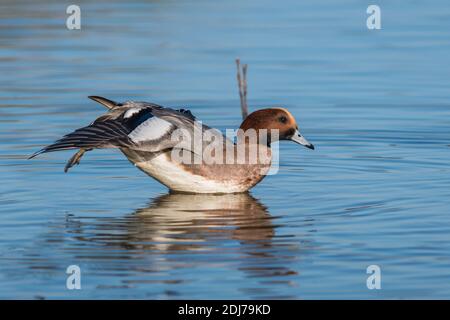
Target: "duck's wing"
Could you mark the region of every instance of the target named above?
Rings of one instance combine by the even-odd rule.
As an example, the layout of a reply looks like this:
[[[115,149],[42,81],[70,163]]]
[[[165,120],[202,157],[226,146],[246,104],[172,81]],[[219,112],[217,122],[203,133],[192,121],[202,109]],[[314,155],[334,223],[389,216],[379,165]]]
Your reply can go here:
[[[162,107],[158,105],[144,102],[127,102],[112,108],[108,113],[101,116],[88,126],[76,130],[37,152],[30,157],[31,158],[43,153],[63,150],[78,149],[82,149],[86,150],[100,148],[127,148],[140,151],[156,152],[173,148],[179,146],[179,141],[172,139],[172,134],[179,129],[201,139],[201,134],[207,127],[196,123],[195,118],[190,111],[184,109],[176,110]],[[69,164],[69,168],[79,160],[79,158],[73,163]],[[189,145],[185,144],[183,148],[190,149]]]

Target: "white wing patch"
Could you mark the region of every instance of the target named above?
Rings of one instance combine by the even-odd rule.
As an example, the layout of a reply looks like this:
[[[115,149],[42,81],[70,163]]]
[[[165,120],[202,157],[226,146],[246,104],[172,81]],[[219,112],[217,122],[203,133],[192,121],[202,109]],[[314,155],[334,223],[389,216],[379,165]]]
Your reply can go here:
[[[155,140],[160,138],[166,134],[172,127],[172,124],[169,122],[160,118],[154,116],[142,123],[133,130],[128,136],[133,142],[139,142]]]
[[[132,108],[128,110],[127,110],[124,115],[124,118],[129,118],[133,115],[137,113],[141,110],[143,109],[140,108]]]

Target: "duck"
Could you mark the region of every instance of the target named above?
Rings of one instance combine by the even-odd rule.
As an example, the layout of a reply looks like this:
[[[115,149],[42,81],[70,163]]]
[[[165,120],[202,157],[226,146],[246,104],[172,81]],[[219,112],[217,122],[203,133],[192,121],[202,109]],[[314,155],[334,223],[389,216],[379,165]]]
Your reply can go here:
[[[272,144],[284,140],[291,141],[310,149],[314,150],[314,146],[300,133],[297,122],[292,114],[285,108],[274,107],[256,110],[245,117],[234,137],[226,136],[221,132],[202,123],[187,109],[175,109],[148,102],[128,101],[121,103],[99,96],[88,96],[108,109],[106,113],[100,116],[87,126],[77,129],[31,155],[29,159],[45,153],[67,150],[78,150],[69,160],[64,168],[65,172],[79,163],[84,154],[95,149],[111,148],[120,150],[134,166],[167,187],[171,192],[210,194],[242,193],[248,191],[264,179],[270,170],[273,155]]]

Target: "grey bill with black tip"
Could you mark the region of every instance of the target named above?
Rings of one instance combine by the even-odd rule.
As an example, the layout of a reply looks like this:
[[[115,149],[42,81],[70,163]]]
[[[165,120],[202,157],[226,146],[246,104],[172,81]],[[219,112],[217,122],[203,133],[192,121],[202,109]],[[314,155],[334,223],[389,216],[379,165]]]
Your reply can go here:
[[[306,138],[305,139],[297,129],[296,131],[292,137],[289,139],[308,148],[313,150],[315,149],[313,144],[311,144]]]

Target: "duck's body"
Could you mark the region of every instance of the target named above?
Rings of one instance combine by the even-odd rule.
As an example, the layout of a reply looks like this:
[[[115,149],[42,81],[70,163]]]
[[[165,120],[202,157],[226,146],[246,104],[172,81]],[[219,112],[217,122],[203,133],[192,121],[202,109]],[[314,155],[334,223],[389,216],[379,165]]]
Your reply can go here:
[[[235,193],[247,191],[261,181],[270,169],[271,161],[271,152],[270,143],[275,139],[253,141],[245,140],[241,146],[246,151],[243,159],[231,163],[217,160],[226,158],[227,154],[239,159],[239,145],[224,137],[218,130],[212,129],[198,122],[190,111],[184,109],[176,110],[145,102],[135,102],[117,103],[101,97],[89,97],[109,108],[109,112],[101,116],[88,126],[75,131],[36,153],[32,157],[45,152],[73,149],[80,149],[69,161],[65,170],[78,163],[85,152],[98,148],[119,148],[136,167],[174,191],[194,193]],[[286,109],[267,109],[257,111],[247,117],[241,126],[242,130],[254,129],[258,132],[262,129],[273,129],[272,120],[280,127],[280,140],[289,139],[313,148],[298,132],[296,122]],[[193,139],[180,145],[180,141],[173,138],[180,130]],[[253,147],[258,148],[257,156],[251,160],[248,155],[254,151]],[[211,141],[215,142],[215,149],[211,148]],[[205,140],[205,134],[209,134],[210,139]],[[207,156],[204,150],[210,151]],[[183,162],[178,155],[184,158]]]
[[[166,186],[173,191],[195,193],[237,193],[247,191],[259,182],[265,177],[265,173],[270,169],[270,162],[266,164],[256,165],[234,164],[232,168],[227,164],[189,164],[179,163],[171,159],[171,151],[162,152],[157,155],[152,155],[129,149],[120,149],[136,167]]]

